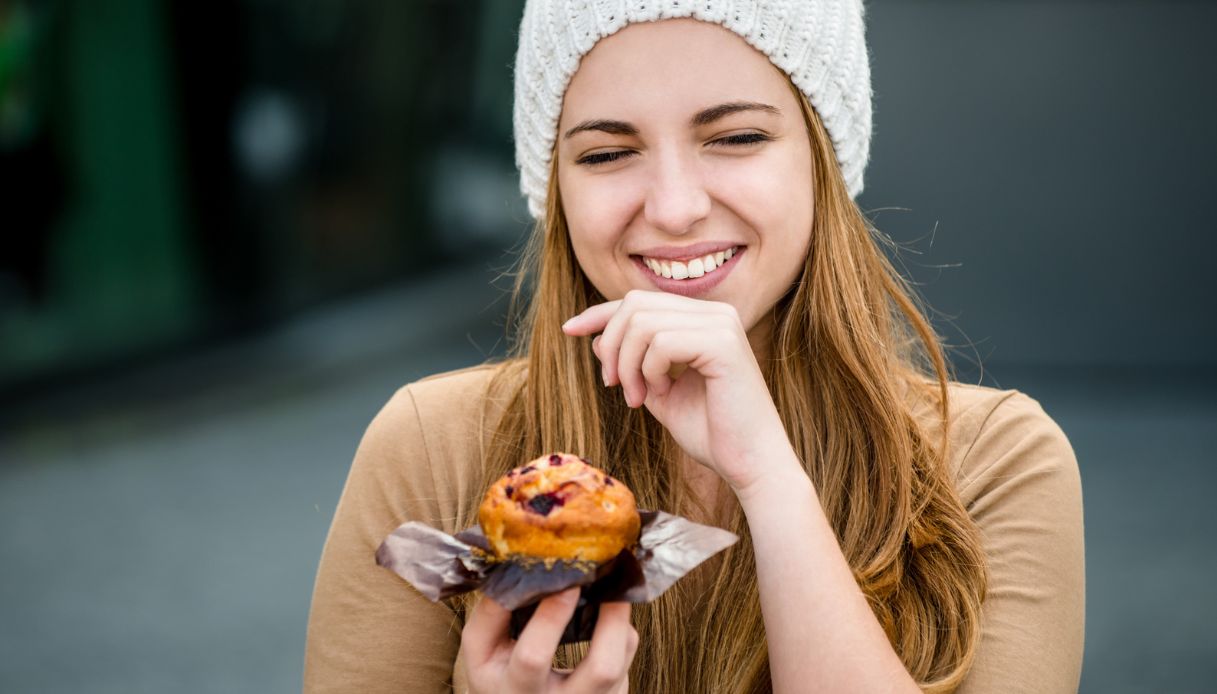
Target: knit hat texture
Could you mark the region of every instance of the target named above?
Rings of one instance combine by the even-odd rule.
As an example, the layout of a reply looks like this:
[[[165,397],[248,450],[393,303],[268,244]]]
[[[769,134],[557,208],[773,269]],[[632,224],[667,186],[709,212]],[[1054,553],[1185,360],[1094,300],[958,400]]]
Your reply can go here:
[[[527,0],[521,25],[515,68],[513,124],[517,165],[521,173],[521,189],[528,200],[530,215],[539,220],[544,213],[553,148],[564,94],[583,57],[600,40],[633,23],[688,17],[724,26],[741,37],[787,74],[815,108],[831,138],[849,193],[855,197],[863,190],[863,174],[869,155],[872,121],[870,70],[865,37],[862,0]]]

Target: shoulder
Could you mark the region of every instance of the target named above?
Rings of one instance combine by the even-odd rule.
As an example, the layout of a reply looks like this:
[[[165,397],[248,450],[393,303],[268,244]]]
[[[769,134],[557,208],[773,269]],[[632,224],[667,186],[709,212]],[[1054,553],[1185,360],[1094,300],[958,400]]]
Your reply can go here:
[[[485,438],[496,426],[499,418],[514,395],[517,383],[518,364],[513,362],[479,365],[429,376],[403,386],[395,393],[380,415],[400,421],[411,419],[418,428],[431,457],[458,449],[471,455],[485,443]]]
[[[514,373],[508,363],[482,365],[434,375],[400,387],[373,420],[360,446],[353,471],[384,495],[402,497],[390,501],[395,522],[405,518],[423,519],[453,532],[467,519],[461,518],[463,502],[481,486],[481,472],[487,445],[510,398]]]
[[[1084,639],[1084,545],[1081,483],[1075,454],[1063,431],[1036,400],[1018,391],[954,384],[949,388],[950,454],[960,498],[979,531],[987,560],[987,588],[982,614],[982,639],[972,668],[959,693],[1006,691],[1015,685],[1021,691],[1075,691],[1078,683]],[[1038,665],[1030,672],[1025,665],[1030,661]]]
[[[399,387],[380,414],[396,418],[417,418],[428,424],[441,425],[445,428],[459,427],[481,419],[486,414],[500,413],[513,393],[512,386],[519,382],[514,373],[518,370],[516,362],[482,364],[428,376]]]
[[[1076,457],[1064,432],[1035,399],[1017,390],[1000,390],[981,386],[951,383],[948,392],[950,445],[949,456],[961,498],[969,505],[985,492],[1018,476],[1031,475],[1057,475],[1069,487],[1079,478]]]
[[[390,438],[397,434],[412,432],[417,437],[449,430],[460,431],[479,419],[496,369],[495,365],[480,365],[427,377],[399,387],[373,420],[368,433]]]
[[[425,416],[430,419],[462,420],[475,415],[484,407],[491,396],[491,388],[504,365],[500,364],[484,364],[432,375],[402,386],[391,401],[405,401],[418,412],[419,416]]]

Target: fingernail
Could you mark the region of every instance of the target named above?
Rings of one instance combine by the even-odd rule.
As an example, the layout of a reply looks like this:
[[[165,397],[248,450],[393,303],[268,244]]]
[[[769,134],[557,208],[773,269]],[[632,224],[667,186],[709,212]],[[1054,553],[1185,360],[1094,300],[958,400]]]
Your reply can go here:
[[[564,330],[568,329],[571,324],[574,323],[577,317],[572,317],[562,324],[562,329]]]

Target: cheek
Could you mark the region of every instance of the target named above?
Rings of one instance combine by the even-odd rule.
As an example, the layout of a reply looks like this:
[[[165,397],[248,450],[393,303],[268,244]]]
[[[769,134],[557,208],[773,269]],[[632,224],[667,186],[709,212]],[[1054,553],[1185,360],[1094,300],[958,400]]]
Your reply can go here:
[[[597,268],[587,265],[595,259],[602,259],[597,265],[604,265],[618,248],[637,207],[630,183],[619,178],[611,180],[578,180],[563,184],[562,203],[572,246],[588,277],[595,277]]]
[[[568,194],[563,192],[562,203],[572,250],[583,273],[600,293],[609,298],[620,298],[622,282],[614,270],[616,266],[617,250],[629,217],[622,212],[613,195],[598,194],[595,189],[585,186]]]
[[[615,227],[609,217],[598,211],[576,206],[564,205],[570,241],[575,254],[586,274],[594,275],[594,269],[587,264],[595,258],[603,258],[613,247],[619,235],[614,231]]]
[[[601,246],[624,228],[629,218],[630,195],[626,192],[627,186],[595,178],[585,179],[573,177],[561,179],[562,203],[567,223],[573,237],[579,235],[585,244]]]
[[[787,154],[759,159],[747,166],[733,167],[721,177],[720,195],[725,198],[740,217],[760,235],[762,244],[783,246],[789,254],[800,256],[808,248],[813,211],[813,196],[810,163],[801,161],[799,157]]]

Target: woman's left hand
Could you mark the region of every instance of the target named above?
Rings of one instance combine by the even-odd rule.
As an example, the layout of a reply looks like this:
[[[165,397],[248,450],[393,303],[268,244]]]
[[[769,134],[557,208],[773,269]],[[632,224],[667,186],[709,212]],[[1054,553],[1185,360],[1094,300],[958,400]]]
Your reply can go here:
[[[592,341],[593,350],[600,361],[605,385],[620,385],[629,407],[645,406],[692,458],[718,473],[737,493],[747,489],[767,472],[767,460],[789,460],[790,444],[738,314],[730,304],[698,300],[667,293],[635,290],[618,300],[592,306],[563,325],[564,332],[575,337],[601,333]],[[673,379],[682,364],[689,367]]]

